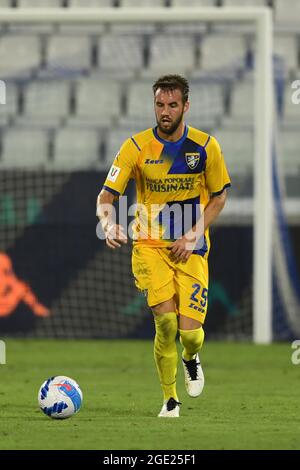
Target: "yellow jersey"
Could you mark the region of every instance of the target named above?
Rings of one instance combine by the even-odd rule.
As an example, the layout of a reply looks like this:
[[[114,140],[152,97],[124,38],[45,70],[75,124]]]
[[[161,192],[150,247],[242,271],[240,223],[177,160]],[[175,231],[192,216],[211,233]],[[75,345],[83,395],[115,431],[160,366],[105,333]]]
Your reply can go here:
[[[167,247],[171,242],[180,237],[196,223],[211,197],[221,194],[225,188],[230,186],[230,180],[226,167],[221,149],[216,139],[206,133],[189,126],[185,126],[183,135],[178,141],[172,142],[162,139],[157,132],[157,128],[151,128],[134,135],[126,140],[115,157],[103,187],[117,196],[122,195],[130,178],[135,179],[137,196],[137,207],[135,216],[134,233],[135,243],[161,247]],[[209,232],[207,228],[204,237],[204,242],[201,248],[193,252],[207,257],[209,252]]]

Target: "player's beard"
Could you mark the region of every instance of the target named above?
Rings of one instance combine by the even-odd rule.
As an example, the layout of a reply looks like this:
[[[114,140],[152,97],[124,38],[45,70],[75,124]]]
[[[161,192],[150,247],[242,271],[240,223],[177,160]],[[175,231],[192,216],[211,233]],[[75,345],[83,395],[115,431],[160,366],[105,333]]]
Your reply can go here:
[[[174,121],[170,127],[166,128],[161,125],[162,124],[156,117],[157,123],[157,125],[160,131],[165,134],[170,136],[171,135],[177,130],[182,121],[183,117],[184,111],[182,111],[181,115]]]

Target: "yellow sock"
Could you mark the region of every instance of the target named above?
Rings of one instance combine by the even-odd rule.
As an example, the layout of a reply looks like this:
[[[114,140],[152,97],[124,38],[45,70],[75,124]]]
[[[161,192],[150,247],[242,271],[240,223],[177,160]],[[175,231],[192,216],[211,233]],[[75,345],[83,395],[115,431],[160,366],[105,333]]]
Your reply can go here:
[[[154,343],[154,356],[164,396],[164,401],[172,397],[178,401],[176,389],[177,358],[176,337],[178,327],[177,316],[175,312],[169,312],[164,314],[156,315],[154,319],[155,323],[156,333]]]
[[[192,360],[195,355],[201,348],[203,344],[204,340],[204,331],[202,327],[197,329],[191,330],[183,330],[179,329],[180,337],[180,341],[184,348],[183,353],[183,358],[187,361]]]

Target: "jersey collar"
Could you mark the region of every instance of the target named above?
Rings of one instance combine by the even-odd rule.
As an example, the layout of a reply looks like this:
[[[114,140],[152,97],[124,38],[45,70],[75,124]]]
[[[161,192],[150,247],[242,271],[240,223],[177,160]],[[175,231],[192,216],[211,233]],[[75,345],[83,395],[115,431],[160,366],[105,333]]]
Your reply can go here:
[[[188,131],[188,127],[189,126],[185,125],[184,132],[182,136],[179,140],[175,141],[174,142],[163,139],[160,137],[159,136],[157,130],[157,125],[154,129],[153,127],[153,132],[156,139],[160,142],[165,145],[172,145],[172,144],[176,145],[180,144],[186,139]]]

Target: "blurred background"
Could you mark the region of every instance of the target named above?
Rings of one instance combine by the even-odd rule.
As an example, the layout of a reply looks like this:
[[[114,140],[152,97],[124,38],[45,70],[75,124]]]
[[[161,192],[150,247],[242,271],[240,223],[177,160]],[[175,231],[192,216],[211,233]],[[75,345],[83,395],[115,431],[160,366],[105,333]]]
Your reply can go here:
[[[143,297],[136,291],[131,270],[131,246],[111,253],[96,236],[95,201],[116,152],[127,137],[155,124],[151,84],[163,73],[180,73],[189,78],[191,107],[187,117],[187,123],[214,135],[221,144],[232,181],[226,208],[211,231],[209,308],[206,329],[208,339],[251,339],[253,320],[252,290],[253,276],[253,154],[254,145],[253,100],[255,52],[255,37],[253,24],[200,22],[188,24],[42,24],[22,25],[1,22],[0,27],[0,79],[6,83],[6,103],[0,105],[0,336],[80,338],[145,338],[154,336],[151,315]],[[273,168],[276,221],[274,225],[273,339],[288,340],[300,334],[300,294],[298,271],[300,255],[300,105],[292,103],[292,83],[300,77],[300,2],[296,0],[29,0],[0,0],[0,19],[2,8],[18,9],[59,7],[63,10],[87,7],[113,7],[118,9],[145,6],[170,8],[180,6],[214,6],[224,9],[231,6],[268,6],[274,12],[274,67],[276,98],[276,120]],[[131,183],[127,193],[131,202],[136,198]]]

